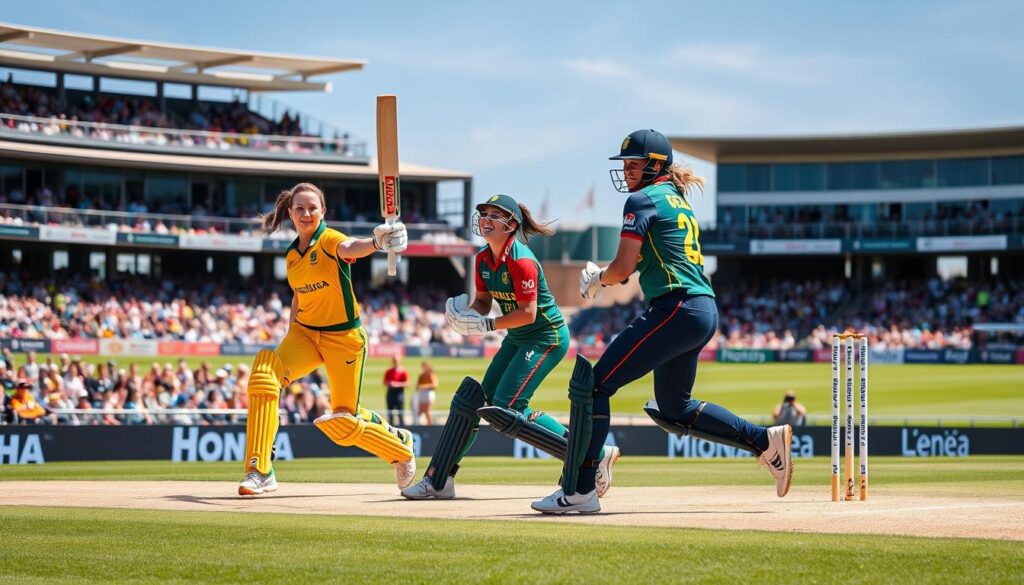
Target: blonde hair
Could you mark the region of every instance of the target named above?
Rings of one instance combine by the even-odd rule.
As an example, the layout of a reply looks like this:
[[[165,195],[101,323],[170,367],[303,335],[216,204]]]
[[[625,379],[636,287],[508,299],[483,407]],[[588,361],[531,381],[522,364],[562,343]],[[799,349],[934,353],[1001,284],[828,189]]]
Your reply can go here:
[[[518,227],[524,241],[528,241],[529,236],[534,235],[552,236],[556,231],[547,224],[540,224],[534,219],[529,209],[524,205],[520,203],[518,205],[523,218],[522,225]]]
[[[258,220],[264,233],[268,235],[276,232],[288,217],[289,212],[294,196],[302,192],[311,192],[317,196],[321,205],[321,209],[325,209],[325,200],[322,191],[316,186],[310,183],[302,182],[289,189],[280,192],[274,205],[272,213],[258,215]]]
[[[702,194],[706,179],[703,177],[696,175],[690,166],[684,166],[677,164],[672,164],[667,171],[670,179],[680,192],[685,199],[696,190],[699,190]]]

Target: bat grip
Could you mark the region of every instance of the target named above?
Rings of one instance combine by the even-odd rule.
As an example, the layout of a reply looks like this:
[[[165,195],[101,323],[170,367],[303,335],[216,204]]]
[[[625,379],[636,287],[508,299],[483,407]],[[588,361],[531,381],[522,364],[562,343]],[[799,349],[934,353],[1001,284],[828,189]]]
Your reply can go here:
[[[397,276],[397,254],[394,252],[388,252],[388,268],[387,272],[388,276]],[[391,225],[396,221],[393,219],[389,219],[385,222]]]

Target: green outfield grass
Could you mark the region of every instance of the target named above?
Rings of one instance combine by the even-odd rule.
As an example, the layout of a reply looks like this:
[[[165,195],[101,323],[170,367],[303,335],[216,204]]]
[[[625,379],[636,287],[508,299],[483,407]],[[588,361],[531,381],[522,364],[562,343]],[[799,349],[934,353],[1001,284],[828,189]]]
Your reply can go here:
[[[945,418],[948,425],[956,418],[977,416],[1024,417],[1024,367],[1013,365],[977,365],[877,365],[870,368],[870,413],[874,416],[912,417],[915,424],[933,424],[932,416]],[[718,403],[742,415],[768,416],[787,390],[794,390],[812,415],[827,416],[830,411],[831,364],[786,363],[752,364],[726,364],[710,362],[699,365],[694,397]],[[436,407],[446,411],[454,390],[465,375],[482,379],[489,360],[468,358],[428,358],[438,374],[440,383]],[[568,411],[567,386],[572,367],[571,360],[564,360],[546,379],[530,404],[535,408],[556,413]],[[653,394],[653,377],[649,375],[619,390],[612,403],[613,413],[643,415],[642,406]],[[390,360],[378,358],[367,362],[361,401],[368,409],[383,409],[385,391],[381,380]],[[189,360],[194,368],[202,361],[209,361],[215,367],[252,361],[246,356],[216,357]],[[139,362],[145,371],[155,358],[117,358],[119,367]],[[405,365],[413,375],[418,373],[422,358],[406,358]],[[90,355],[86,360],[98,362],[106,359]]]
[[[71,509],[1,509],[0,536],[6,544],[0,555],[0,581],[31,583],[166,582],[436,583],[668,583],[691,582],[753,583],[887,582],[1019,583],[1024,571],[1019,542],[860,536],[821,535],[736,531],[610,527],[583,529],[578,525],[472,521],[430,521],[387,518],[294,515]]]
[[[1024,576],[1021,542],[957,539],[630,527],[585,527],[572,523],[396,519],[379,517],[6,507],[0,504],[0,582],[36,583],[132,581],[237,582],[518,583],[672,583],[681,582],[766,583],[877,582],[1019,583]],[[873,460],[872,481],[875,487],[915,494],[1020,494],[1024,489],[1024,457],[982,457],[918,460],[878,457]],[[199,480],[238,481],[239,463],[106,462],[4,467],[0,479]],[[624,457],[616,469],[616,486],[769,484],[752,461],[700,460]],[[277,462],[283,491],[289,482],[392,482],[391,468],[366,457]],[[458,479],[470,483],[552,484],[559,473],[554,461],[513,461],[507,458],[468,458]],[[794,485],[819,485],[826,498],[828,463],[819,458],[799,461]]]

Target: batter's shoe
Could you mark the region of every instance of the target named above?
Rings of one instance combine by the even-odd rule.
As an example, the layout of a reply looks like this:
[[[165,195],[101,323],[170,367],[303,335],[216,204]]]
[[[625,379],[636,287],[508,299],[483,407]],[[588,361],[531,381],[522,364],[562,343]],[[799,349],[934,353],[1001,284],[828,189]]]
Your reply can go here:
[[[556,514],[560,515],[575,512],[581,514],[593,514],[599,512],[601,508],[596,489],[586,494],[578,494],[566,495],[561,487],[552,494],[540,500],[532,502],[531,507],[535,510],[547,514]]]
[[[791,449],[793,429],[789,424],[767,428],[769,448],[759,456],[758,460],[760,464],[767,468],[776,481],[777,495],[782,498],[788,493],[792,479],[793,465]]]
[[[451,499],[455,497],[455,482],[454,477],[449,477],[441,490],[437,490],[432,486],[432,478],[425,476],[421,481],[402,490],[401,495],[406,498],[415,500],[432,498],[441,499]]]
[[[251,468],[240,483],[238,490],[239,495],[246,496],[258,495],[263,493],[276,491],[278,487],[274,470],[271,468],[268,474],[262,474],[256,468]]]
[[[619,458],[621,454],[620,449],[614,446],[604,446],[604,455],[601,460],[598,467],[595,479],[595,485],[598,497],[603,497],[611,487],[612,479],[612,468]]]

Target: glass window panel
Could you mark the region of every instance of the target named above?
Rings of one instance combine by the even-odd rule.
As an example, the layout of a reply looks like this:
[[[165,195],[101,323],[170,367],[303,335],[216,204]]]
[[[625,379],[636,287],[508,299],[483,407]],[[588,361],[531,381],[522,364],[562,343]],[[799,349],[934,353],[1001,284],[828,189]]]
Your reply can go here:
[[[798,164],[798,189],[802,191],[817,191],[824,190],[825,184],[825,165],[817,163]]]
[[[798,165],[794,164],[775,164],[773,167],[773,191],[795,191],[798,187]]]
[[[989,184],[989,158],[972,158],[963,160],[963,174],[962,178],[964,186],[977,186]]]
[[[995,157],[991,159],[992,169],[992,185],[1019,184],[1024,183],[1024,157],[1016,156],[1018,157]]]
[[[879,163],[875,162],[864,162],[862,163],[852,163],[852,184],[854,189],[874,189],[878,188],[879,169]]]
[[[9,165],[0,165],[0,191],[5,195],[9,195],[12,191],[16,190],[21,193],[23,169],[19,166]]]
[[[737,164],[720,164],[718,167],[718,191],[723,192],[734,192],[743,191],[745,187],[746,170],[745,165]]]
[[[146,186],[145,203],[149,212],[158,213],[182,213],[186,211],[189,189],[189,182],[187,176],[165,175],[150,175],[145,178]],[[129,206],[134,202],[129,201]]]
[[[225,184],[226,205],[230,213],[234,214],[238,212],[245,217],[253,216],[260,211],[262,185],[258,179],[229,179]]]
[[[880,187],[883,189],[900,189],[909,187],[909,170],[907,161],[887,161],[881,163],[880,170]]]
[[[928,188],[935,187],[937,183],[936,178],[936,162],[933,160],[921,160],[917,161],[907,161],[907,187],[912,188]]]
[[[989,175],[988,166],[988,159],[982,158],[974,158],[970,159],[949,159],[939,160],[937,164],[938,170],[938,186],[943,187],[970,186],[983,185],[987,184]]]
[[[102,201],[111,202],[120,201],[123,184],[123,175],[117,171],[109,171],[97,169],[83,169],[80,174],[81,192],[77,198],[69,186],[65,192],[70,205],[81,208],[101,207],[95,203]]]
[[[850,163],[831,163],[827,165],[827,184],[829,190],[840,190],[851,189],[853,185],[853,165]]]
[[[769,164],[748,164],[746,175],[746,191],[771,191],[770,181],[771,169]]]

